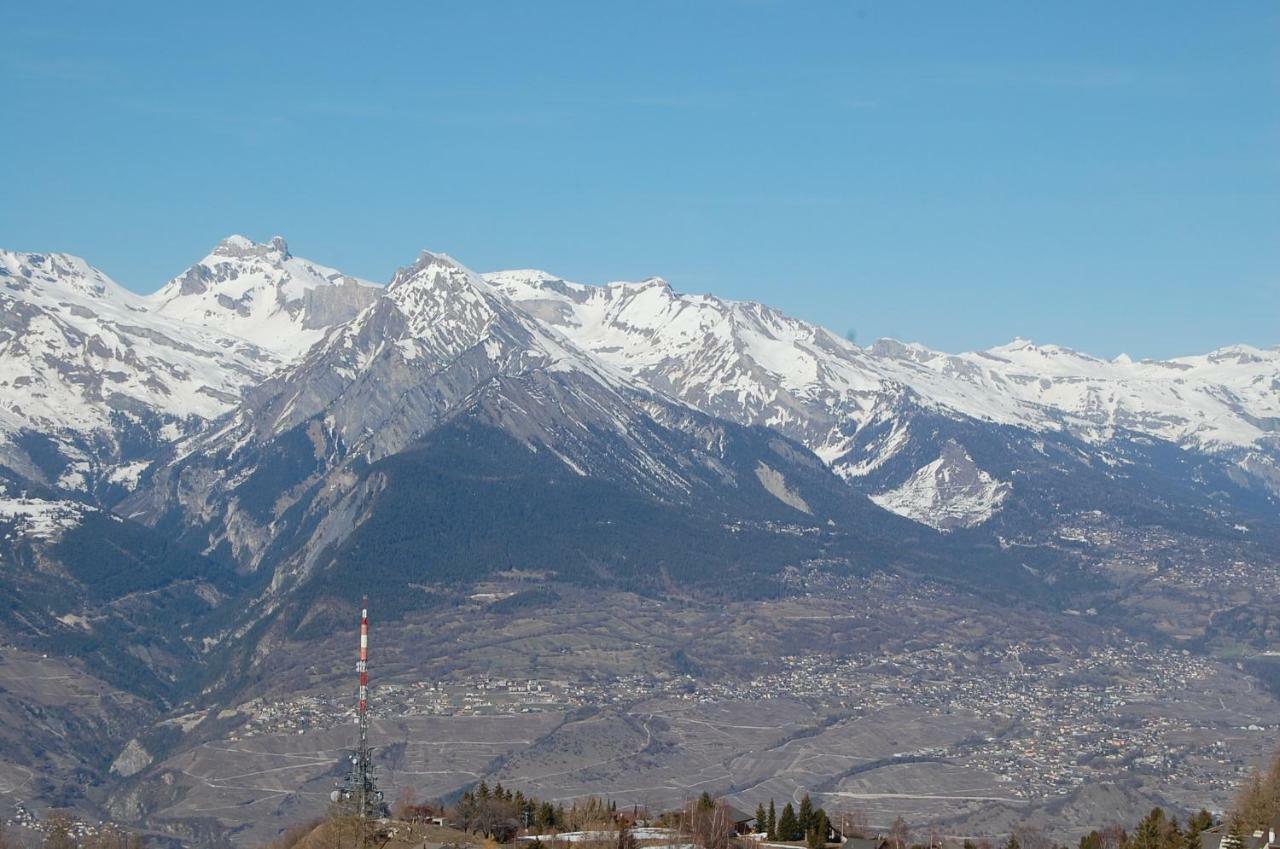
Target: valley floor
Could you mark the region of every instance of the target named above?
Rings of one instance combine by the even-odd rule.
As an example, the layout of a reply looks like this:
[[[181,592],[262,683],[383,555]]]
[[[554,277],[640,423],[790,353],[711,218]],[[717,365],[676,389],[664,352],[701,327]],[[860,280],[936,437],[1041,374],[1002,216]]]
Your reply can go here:
[[[779,806],[807,792],[833,816],[858,811],[883,828],[898,816],[957,835],[998,835],[1029,821],[1062,839],[1114,822],[1134,822],[1158,803],[1176,809],[1225,808],[1246,769],[1270,755],[1280,726],[1280,702],[1234,664],[1126,635],[1088,617],[1029,613],[1012,617],[998,607],[956,602],[945,589],[879,576],[818,587],[789,599],[715,606],[663,603],[624,594],[566,596],[553,606],[499,614],[486,612],[505,591],[478,592],[473,604],[374,628],[374,739],[381,782],[391,800],[410,787],[417,798],[447,799],[481,778],[561,803],[592,794],[656,810],[676,806],[705,790],[747,811],[773,798]],[[180,833],[192,822],[213,820],[232,831],[238,846],[263,843],[287,825],[324,812],[353,736],[347,640],[338,635],[303,654],[278,645],[261,672],[270,687],[235,705],[177,712],[168,722],[184,730],[173,747],[107,803],[142,800],[152,826]],[[10,781],[0,798],[22,802],[30,789]]]

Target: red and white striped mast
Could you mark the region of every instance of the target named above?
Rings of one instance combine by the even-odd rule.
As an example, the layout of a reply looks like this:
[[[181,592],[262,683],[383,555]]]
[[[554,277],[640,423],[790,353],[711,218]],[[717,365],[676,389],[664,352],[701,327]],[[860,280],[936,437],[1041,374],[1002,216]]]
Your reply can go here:
[[[361,818],[365,818],[369,808],[369,793],[372,789],[371,758],[368,742],[368,644],[369,636],[368,613],[368,599],[367,595],[362,598],[360,631],[359,658],[357,665],[359,680],[357,695],[357,714],[358,728],[356,776],[357,809]]]
[[[366,595],[362,600],[360,630],[359,657],[357,668],[359,675],[358,700],[358,717],[360,729],[360,744],[363,749],[367,743],[367,737],[368,651],[369,630],[368,617],[368,599]]]
[[[369,745],[368,690],[368,649],[369,645],[368,600],[367,595],[362,599],[361,608],[359,658],[357,664],[358,679],[357,700],[357,737],[355,751],[351,758],[352,768],[343,785],[331,795],[332,801],[345,803],[360,822],[357,846],[363,847],[368,820],[385,815],[383,796],[376,786],[372,761],[372,752]]]

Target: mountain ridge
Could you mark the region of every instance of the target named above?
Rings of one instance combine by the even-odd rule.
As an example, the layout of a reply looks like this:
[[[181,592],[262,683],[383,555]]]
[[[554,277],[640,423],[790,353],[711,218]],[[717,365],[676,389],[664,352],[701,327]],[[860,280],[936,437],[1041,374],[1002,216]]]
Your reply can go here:
[[[882,338],[864,348],[758,302],[677,293],[663,278],[591,286],[528,269],[478,275],[445,255],[425,252],[384,288],[292,255],[281,236],[262,243],[235,235],[222,240],[209,255],[150,295],[134,295],[76,256],[5,253],[6,301],[63,321],[87,321],[95,309],[137,320],[136,335],[198,350],[174,377],[188,389],[180,396],[152,370],[132,378],[155,391],[129,395],[133,419],[150,417],[141,440],[152,447],[196,431],[234,406],[247,391],[300,361],[308,349],[382,299],[409,297],[397,282],[424,263],[451,267],[459,283],[427,312],[440,317],[468,307],[470,290],[511,301],[533,320],[544,348],[561,347],[552,359],[630,391],[647,392],[744,425],[770,428],[807,446],[836,472],[870,494],[885,493],[906,480],[880,480],[874,474],[905,442],[904,411],[919,408],[1040,433],[1068,434],[1100,448],[1117,439],[1156,438],[1224,459],[1240,476],[1273,495],[1280,492],[1280,347],[1227,346],[1209,353],[1164,360],[1104,359],[1055,345],[1038,345],[1024,338],[981,351],[948,354],[917,344]],[[115,411],[106,399],[82,422],[70,417],[85,405],[58,403],[60,417],[22,419],[16,393],[37,376],[17,373],[18,358],[11,356],[9,380],[0,379],[0,427],[38,442],[57,429],[65,434],[53,450],[81,471],[50,476],[9,438],[8,462],[43,483],[135,476],[106,466],[135,460],[130,452],[108,451],[100,464],[82,443],[110,430]],[[448,341],[432,337],[431,320],[423,319],[400,344],[429,350]],[[898,421],[889,437],[876,443],[856,437],[878,421]],[[68,372],[75,353],[65,346],[37,357]],[[91,349],[105,334],[98,326],[77,330],[82,348]],[[35,337],[28,323],[1,342],[11,348]],[[89,353],[76,368],[118,375]],[[141,342],[117,340],[116,352],[129,360]],[[43,384],[57,387],[60,381],[46,374]],[[175,430],[175,416],[189,421]]]

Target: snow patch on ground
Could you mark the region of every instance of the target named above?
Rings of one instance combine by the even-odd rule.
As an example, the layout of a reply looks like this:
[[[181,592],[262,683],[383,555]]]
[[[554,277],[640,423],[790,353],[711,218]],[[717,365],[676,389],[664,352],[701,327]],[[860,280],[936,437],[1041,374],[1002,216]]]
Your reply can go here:
[[[142,472],[150,465],[150,461],[138,461],[124,464],[115,468],[108,473],[107,479],[110,483],[122,486],[131,491],[136,489]]]
[[[70,501],[46,500],[10,494],[0,487],[0,523],[13,524],[14,532],[20,538],[53,540],[69,529],[78,526],[83,516],[88,509],[85,505]]]
[[[986,521],[994,515],[1013,489],[1010,483],[1000,481],[976,466],[965,450],[956,443],[949,443],[939,458],[917,470],[900,486],[871,496],[872,500],[886,510],[945,532],[957,528],[973,527]]]

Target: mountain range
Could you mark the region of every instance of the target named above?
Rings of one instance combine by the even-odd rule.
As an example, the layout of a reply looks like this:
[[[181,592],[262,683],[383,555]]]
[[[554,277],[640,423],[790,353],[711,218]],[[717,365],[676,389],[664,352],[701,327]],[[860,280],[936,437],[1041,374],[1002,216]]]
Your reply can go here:
[[[1096,551],[1063,540],[1080,516],[1105,516],[1115,535],[1164,528],[1205,546],[1230,545],[1263,563],[1280,555],[1280,350],[1241,346],[1165,361],[1106,360],[1021,339],[985,351],[951,354],[889,339],[863,347],[762,304],[678,293],[662,279],[589,286],[528,269],[477,274],[445,254],[424,252],[383,287],[294,256],[280,237],[262,244],[234,235],[150,296],[137,296],[76,256],[0,251],[0,581],[4,638],[31,649],[74,654],[108,685],[166,707],[182,699],[234,699],[260,684],[265,646],[340,622],[353,598],[367,592],[385,618],[427,609],[454,588],[501,574],[538,574],[579,586],[620,588],[655,597],[770,597],[784,592],[796,570],[892,571],[946,583],[966,592],[1061,610],[1100,606],[1116,588],[1096,568]],[[77,745],[43,755],[100,774],[105,756]]]
[[[887,339],[863,348],[762,304],[677,293],[662,279],[587,287],[536,270],[475,274],[443,255],[426,254],[382,287],[293,256],[279,236],[262,245],[235,235],[149,297],[136,296],[78,257],[0,252],[5,322],[0,340],[0,463],[39,484],[91,495],[130,489],[154,453],[189,438],[208,441],[208,424],[225,415],[251,423],[255,439],[281,435],[310,415],[374,401],[336,431],[346,449],[371,459],[399,453],[462,410],[497,402],[471,395],[497,379],[523,375],[608,395],[578,413],[611,419],[606,429],[644,439],[629,406],[655,424],[710,419],[773,432],[801,445],[829,471],[892,512],[943,530],[983,523],[1016,495],[1015,483],[974,462],[972,447],[919,426],[924,421],[990,432],[1007,429],[1035,442],[1070,442],[1085,463],[1125,467],[1124,451],[1163,443],[1215,467],[1232,485],[1265,501],[1280,493],[1280,351],[1239,346],[1167,361],[1108,360],[1021,340],[984,351],[953,355]],[[616,463],[657,497],[689,491],[690,483],[634,440],[604,464],[566,432],[537,439],[577,474],[608,476]],[[422,408],[398,410],[405,421],[370,420],[372,410],[425,376],[424,369],[456,386],[433,386]],[[517,431],[568,399],[539,398],[500,426]],[[290,382],[306,383],[306,393],[264,410],[268,394],[279,400]]]

